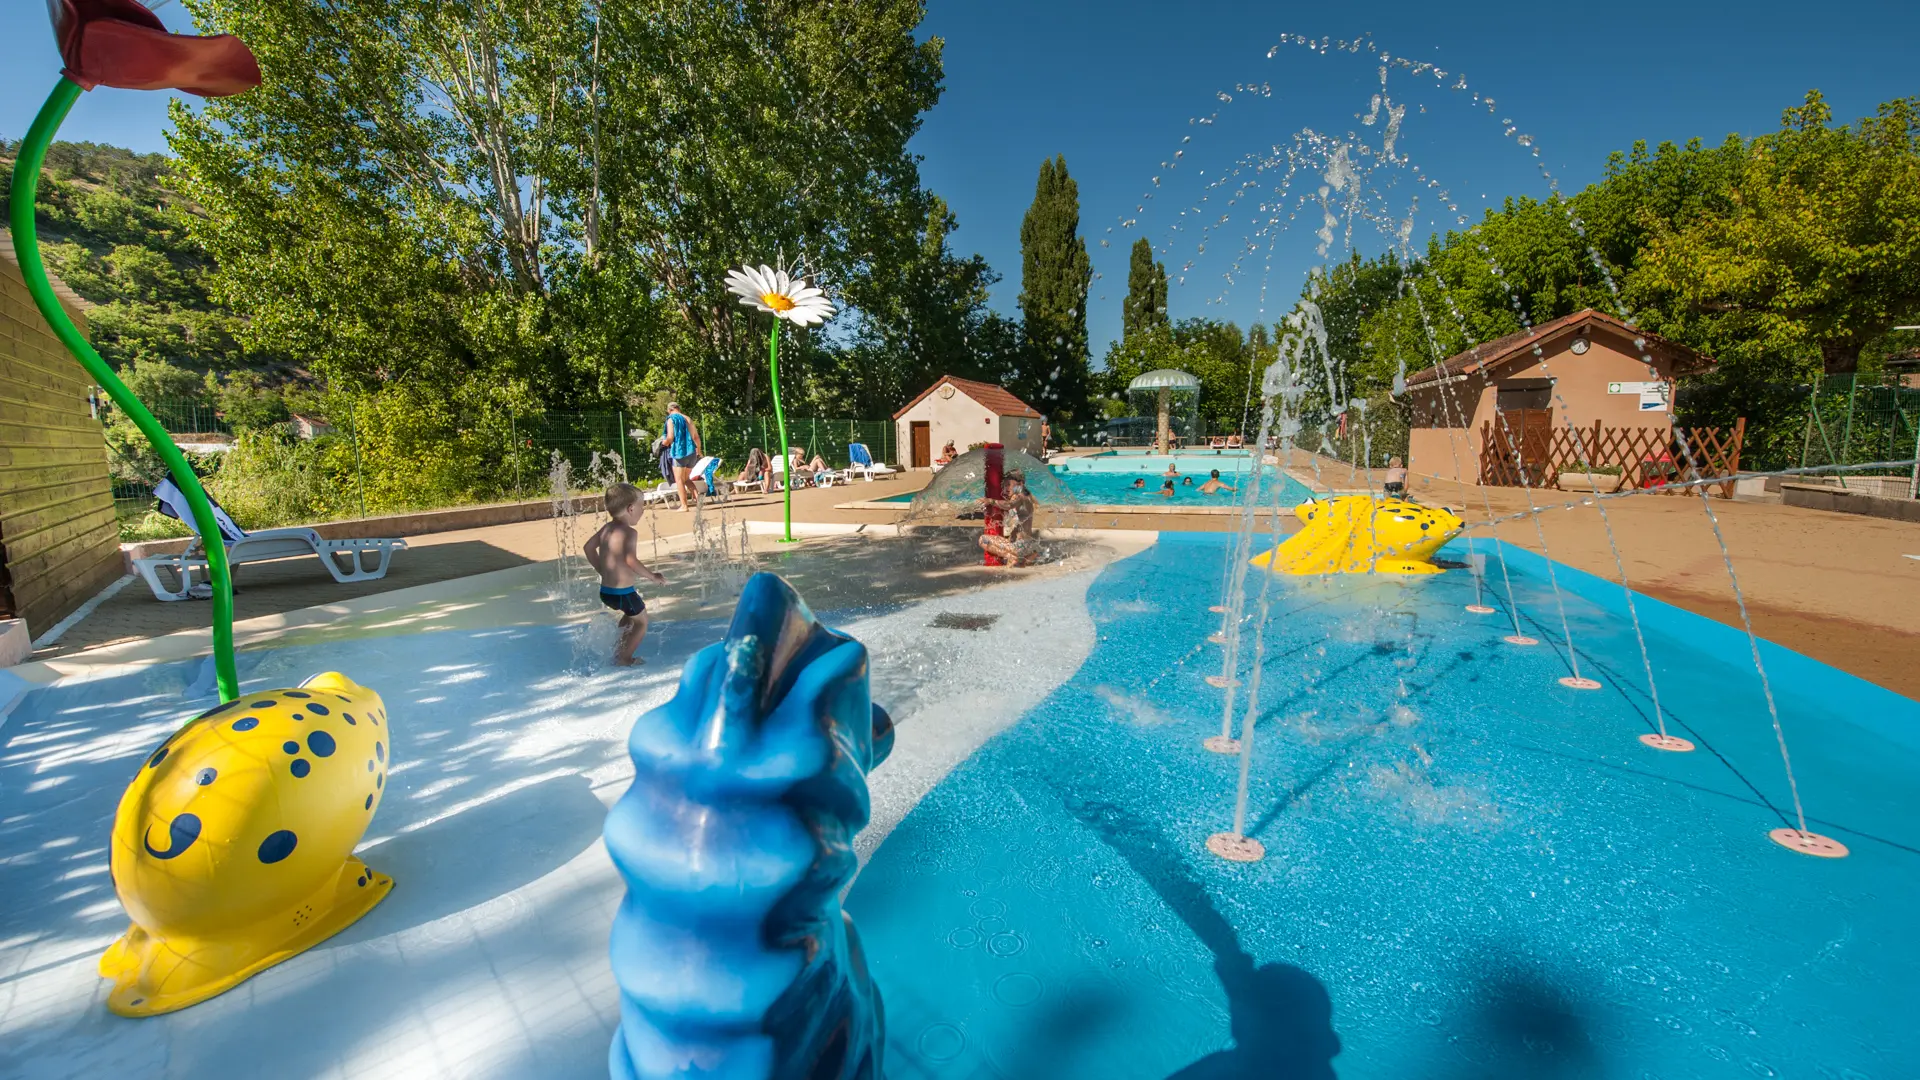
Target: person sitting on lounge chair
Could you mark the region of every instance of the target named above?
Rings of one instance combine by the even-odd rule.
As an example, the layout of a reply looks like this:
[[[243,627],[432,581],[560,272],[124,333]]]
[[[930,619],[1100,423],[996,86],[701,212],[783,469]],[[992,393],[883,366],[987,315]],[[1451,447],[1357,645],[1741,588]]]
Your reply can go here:
[[[763,450],[757,447],[751,449],[746,465],[737,479],[736,487],[746,486],[758,481],[761,485],[763,493],[772,494],[773,490],[772,472],[769,458]]]

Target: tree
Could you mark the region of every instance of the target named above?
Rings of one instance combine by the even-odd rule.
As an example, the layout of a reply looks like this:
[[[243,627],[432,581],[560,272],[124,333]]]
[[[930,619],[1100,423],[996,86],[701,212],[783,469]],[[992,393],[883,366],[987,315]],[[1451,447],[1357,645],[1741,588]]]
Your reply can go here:
[[[236,318],[208,295],[209,259],[189,235],[189,225],[200,210],[183,195],[170,161],[160,154],[137,155],[123,149],[90,143],[55,143],[49,148],[37,199],[37,223],[48,268],[87,302],[90,338],[105,360],[120,370],[137,361],[163,362],[201,370],[224,369],[265,358],[245,356],[235,340]],[[0,186],[11,183],[14,147],[0,144]],[[6,196],[0,193],[0,214],[6,211]]]
[[[1830,127],[1831,112],[1818,91],[1809,91],[1803,105],[1785,110],[1779,131],[1754,139],[1731,170],[1729,198],[1677,223],[1654,220],[1632,284],[1641,303],[1661,310],[1686,334],[1706,339],[1743,338],[1777,354],[1816,349],[1827,374],[1856,372],[1863,349],[1920,310],[1920,174],[1920,98],[1896,99],[1853,126]]]
[[[684,0],[638,5],[565,0],[543,5],[446,6],[423,0],[331,4],[323,11],[302,0],[189,0],[199,26],[241,34],[259,57],[266,84],[251,93],[175,113],[174,147],[208,216],[198,233],[219,264],[219,294],[246,314],[248,343],[303,357],[340,389],[387,394],[398,380],[434,387],[468,409],[604,403],[663,388],[691,405],[746,409],[759,399],[765,330],[723,290],[724,270],[745,261],[797,260],[838,295],[854,293],[918,233],[926,208],[908,141],[940,92],[940,39],[916,40],[920,0],[752,0],[726,5]],[[832,367],[833,353],[796,334],[782,370],[799,386]]]
[[[946,375],[997,382],[1008,374],[997,362],[995,347],[983,347],[981,336],[988,318],[988,289],[998,278],[981,256],[957,257],[946,240],[957,223],[943,198],[927,196],[919,231],[901,229],[902,250],[875,266],[871,275],[847,293],[863,317],[856,332],[854,353],[831,380],[839,387],[857,387],[846,408],[888,414],[937,378]]]
[[[1022,396],[1061,425],[1087,418],[1091,378],[1089,364],[1086,307],[1092,272],[1084,240],[1078,235],[1079,209],[1076,182],[1069,176],[1063,155],[1042,163],[1033,201],[1021,227],[1022,275],[1021,307],[1032,367],[1018,373],[1017,384]]]
[[[1165,266],[1154,259],[1151,243],[1143,237],[1136,241],[1131,252],[1127,294],[1123,309],[1123,337],[1156,326],[1168,326],[1168,280]]]

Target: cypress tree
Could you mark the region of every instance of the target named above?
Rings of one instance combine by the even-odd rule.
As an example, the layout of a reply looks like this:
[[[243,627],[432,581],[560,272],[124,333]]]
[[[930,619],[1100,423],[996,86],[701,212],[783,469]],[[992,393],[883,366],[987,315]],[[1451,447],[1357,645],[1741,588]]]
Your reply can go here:
[[[1021,225],[1022,289],[1019,301],[1031,353],[1025,378],[1020,381],[1029,401],[1061,423],[1085,418],[1090,374],[1086,309],[1092,272],[1085,242],[1077,233],[1079,210],[1076,182],[1069,176],[1064,155],[1042,163],[1034,200]]]
[[[1151,244],[1146,238],[1139,238],[1132,249],[1128,281],[1128,290],[1123,309],[1123,339],[1139,331],[1168,325],[1169,319],[1167,311],[1168,281],[1165,266],[1154,259]]]

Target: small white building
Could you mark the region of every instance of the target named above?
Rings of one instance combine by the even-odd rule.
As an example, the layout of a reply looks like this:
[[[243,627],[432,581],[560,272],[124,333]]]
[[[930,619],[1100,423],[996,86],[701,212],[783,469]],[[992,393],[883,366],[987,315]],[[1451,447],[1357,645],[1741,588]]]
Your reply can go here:
[[[902,465],[912,468],[928,468],[949,441],[960,454],[977,444],[993,442],[1040,457],[1044,416],[1001,386],[946,376],[939,380],[894,415]]]

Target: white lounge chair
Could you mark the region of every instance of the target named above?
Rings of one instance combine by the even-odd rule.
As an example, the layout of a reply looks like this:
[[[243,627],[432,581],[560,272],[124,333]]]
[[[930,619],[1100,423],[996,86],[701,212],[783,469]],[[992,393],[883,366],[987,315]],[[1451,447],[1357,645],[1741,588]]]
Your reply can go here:
[[[709,496],[724,498],[728,488],[715,482],[715,475],[722,461],[720,457],[706,456],[698,460],[691,471],[690,482],[707,484]],[[678,484],[664,480],[657,488],[642,493],[643,501],[648,504],[679,500]]]
[[[380,579],[386,574],[393,552],[408,548],[404,539],[360,539],[326,540],[310,528],[300,527],[250,531],[242,530],[216,502],[212,510],[222,533],[230,567],[308,555],[317,555],[337,582],[346,583]],[[150,556],[132,561],[134,566],[160,601],[177,601],[210,595],[211,580],[201,538],[195,535],[181,554]],[[191,521],[186,498],[169,477],[153,490],[161,512],[181,520]],[[168,587],[159,576],[161,570],[172,570],[178,587]],[[368,552],[378,556],[374,566],[367,566],[364,557]]]
[[[768,467],[775,490],[781,490],[784,486],[784,462],[780,459],[768,458]],[[746,480],[736,480],[730,483],[731,492],[753,491],[762,489],[767,485],[763,477]]]
[[[337,582],[348,583],[375,580],[385,577],[393,552],[408,548],[403,538],[325,540],[310,528],[289,528],[252,532],[226,545],[229,567],[237,568],[243,565],[309,555],[317,556]],[[197,587],[203,597],[212,583],[204,550],[197,537],[186,550],[177,555],[148,556],[134,561],[134,566],[158,599],[165,601],[195,599]],[[178,584],[170,587],[162,579],[160,571],[170,570]],[[366,556],[375,555],[373,565],[368,566]]]
[[[875,462],[866,444],[856,442],[849,445],[850,467],[841,473],[842,482],[850,483],[855,473],[863,474],[870,483],[877,477],[889,477],[897,475],[898,471],[882,463]]]

